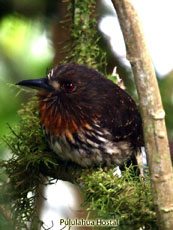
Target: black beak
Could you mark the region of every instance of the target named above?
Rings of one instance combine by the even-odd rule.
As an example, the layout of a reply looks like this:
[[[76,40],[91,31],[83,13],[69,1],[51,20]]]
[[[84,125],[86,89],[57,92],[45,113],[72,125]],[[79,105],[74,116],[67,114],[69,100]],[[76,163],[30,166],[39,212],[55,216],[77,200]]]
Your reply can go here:
[[[24,80],[17,83],[15,84],[17,85],[24,86],[35,89],[39,90],[44,89],[49,91],[53,91],[55,89],[50,85],[48,83],[48,79],[44,78],[39,79],[25,80]]]

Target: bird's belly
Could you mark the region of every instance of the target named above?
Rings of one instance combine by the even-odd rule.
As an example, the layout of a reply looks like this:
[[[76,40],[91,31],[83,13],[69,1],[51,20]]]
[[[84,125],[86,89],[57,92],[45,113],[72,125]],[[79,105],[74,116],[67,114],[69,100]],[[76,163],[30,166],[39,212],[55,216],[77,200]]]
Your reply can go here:
[[[68,161],[70,160],[84,167],[99,166],[105,165],[106,166],[116,165],[120,165],[124,162],[129,159],[133,152],[131,146],[129,145],[131,144],[126,141],[113,142],[103,137],[99,136],[95,137],[95,139],[87,137],[83,134],[81,132],[79,136],[74,136],[70,139],[64,134],[59,137],[55,138],[49,138],[49,144],[51,148],[58,156],[61,160]],[[96,138],[98,138],[97,142]]]

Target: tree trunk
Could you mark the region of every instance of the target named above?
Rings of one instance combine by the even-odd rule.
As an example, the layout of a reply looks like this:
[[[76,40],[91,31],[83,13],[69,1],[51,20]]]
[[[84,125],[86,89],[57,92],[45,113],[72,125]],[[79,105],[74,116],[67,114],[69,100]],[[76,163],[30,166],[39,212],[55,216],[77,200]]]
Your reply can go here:
[[[116,10],[126,45],[127,53],[127,57],[131,64],[136,83],[138,93],[139,97],[143,121],[145,143],[152,187],[153,199],[156,209],[158,217],[159,230],[173,230],[173,178],[171,161],[166,128],[164,119],[165,113],[163,109],[160,95],[158,85],[145,40],[141,25],[135,9],[130,0],[111,0]]]
[[[70,38],[70,31],[72,23],[72,17],[70,17],[72,13],[68,11],[68,6],[70,1],[65,2],[61,0],[57,2],[57,14],[58,18],[55,22],[52,27],[52,40],[55,52],[54,63],[54,64],[58,64],[62,62],[65,58],[67,54],[64,48],[69,40]]]

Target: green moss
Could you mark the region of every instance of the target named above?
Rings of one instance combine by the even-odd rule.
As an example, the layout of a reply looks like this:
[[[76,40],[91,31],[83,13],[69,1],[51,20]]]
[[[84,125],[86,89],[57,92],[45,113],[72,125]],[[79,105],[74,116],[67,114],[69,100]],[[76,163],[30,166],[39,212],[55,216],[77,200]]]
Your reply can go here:
[[[0,188],[0,204],[9,204],[8,208],[12,214],[12,218],[10,218],[11,224],[15,230],[23,228],[27,230],[27,225],[28,221],[41,225],[36,214],[35,202],[39,195],[39,185],[45,182],[42,175],[47,176],[51,175],[55,179],[64,178],[70,179],[75,183],[79,184],[85,195],[85,200],[82,206],[87,206],[90,213],[97,218],[114,218],[120,221],[120,229],[131,229],[138,229],[143,226],[149,227],[153,229],[157,229],[156,224],[156,216],[154,210],[149,180],[147,177],[144,183],[142,179],[135,176],[131,167],[126,169],[121,178],[113,175],[114,169],[109,169],[105,170],[100,168],[86,169],[82,169],[78,166],[72,163],[66,168],[63,162],[59,161],[56,156],[49,148],[45,141],[43,133],[39,122],[37,104],[37,102],[34,97],[32,100],[22,107],[19,113],[21,120],[17,127],[13,129],[10,127],[10,134],[4,138],[12,153],[12,157],[8,160],[0,162],[0,166],[4,168],[10,180],[7,184],[5,177]],[[51,182],[52,178],[48,177],[46,184]],[[62,175],[62,167],[64,171]],[[35,229],[34,224],[32,229]]]
[[[100,49],[99,44],[100,37],[98,33],[97,24],[98,23],[95,11],[96,5],[95,0],[87,0],[79,1],[81,0],[76,0],[72,3],[68,0],[65,1],[69,3],[67,19],[69,18],[68,22],[62,22],[66,28],[70,25],[66,24],[72,19],[72,24],[70,27],[71,32],[70,35],[70,39],[66,45],[64,50],[69,54],[63,62],[71,62],[80,64],[84,64],[96,69],[104,73],[106,72],[106,53]]]
[[[132,171],[132,165],[130,168],[126,168],[121,177],[114,175],[114,170],[110,169],[105,171],[102,169],[96,170],[94,171],[86,170],[79,179],[82,184],[82,189],[85,195],[85,200],[83,204],[88,206],[88,211],[97,218],[117,219],[120,225],[118,229],[137,229],[141,228],[145,226],[145,229],[157,229],[156,220],[156,214],[154,211],[154,207],[153,205],[150,184],[148,176],[146,176],[145,181],[141,178],[136,177],[133,169]]]
[[[32,98],[27,104],[23,105],[19,112],[20,120],[19,124],[12,129],[9,125],[10,133],[4,139],[12,154],[10,159],[0,162],[0,168],[3,168],[5,173],[0,182],[0,213],[4,204],[6,209],[11,215],[7,220],[10,224],[10,229],[18,230],[25,229],[30,229],[26,223],[32,222],[32,230],[37,229],[38,225],[42,224],[38,218],[35,204],[39,196],[39,184],[50,183],[52,178],[69,180],[79,185],[85,195],[83,206],[87,206],[89,212],[94,217],[111,218],[116,218],[120,223],[119,229],[138,229],[145,226],[145,229],[157,229],[156,224],[156,217],[152,201],[150,184],[148,179],[144,182],[142,179],[136,178],[131,168],[126,170],[121,177],[113,176],[113,169],[104,170],[100,168],[88,169],[82,169],[73,163],[67,165],[57,159],[57,156],[49,148],[45,140],[40,124],[38,115],[37,102],[36,98]],[[73,24],[71,28],[71,38],[65,48],[69,54],[63,62],[73,62],[87,65],[105,73],[106,60],[106,55],[98,46],[99,37],[97,33],[97,24],[95,12],[95,0],[86,0],[82,1],[76,0],[73,4],[69,4],[69,17],[73,17]],[[43,175],[47,178],[46,183]]]
[[[5,136],[4,140],[8,146],[12,153],[11,159],[4,161],[0,161],[0,166],[4,168],[6,173],[9,177],[10,183],[8,184],[4,182],[1,187],[0,200],[6,202],[8,201],[10,204],[10,209],[13,215],[12,220],[16,222],[15,226],[25,226],[27,221],[33,221],[33,217],[35,212],[34,204],[36,199],[39,186],[43,181],[41,174],[41,167],[53,168],[57,167],[57,162],[54,158],[44,139],[43,133],[40,125],[38,115],[37,103],[34,98],[28,103],[22,106],[21,110],[19,112],[21,119],[19,124],[13,129],[9,126],[10,131],[9,135]]]

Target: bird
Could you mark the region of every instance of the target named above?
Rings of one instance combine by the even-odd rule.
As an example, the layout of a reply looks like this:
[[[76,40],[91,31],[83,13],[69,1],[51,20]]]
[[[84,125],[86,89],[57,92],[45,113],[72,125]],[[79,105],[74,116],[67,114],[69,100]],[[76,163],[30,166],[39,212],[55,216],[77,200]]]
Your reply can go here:
[[[60,160],[67,162],[73,162],[85,168],[100,166],[120,166],[124,163],[134,158],[139,149],[144,145],[142,126],[142,120],[135,101],[126,91],[122,89],[116,84],[94,69],[84,65],[71,63],[57,65],[51,69],[44,78],[19,81],[17,85],[33,88],[38,90],[37,96],[38,100],[39,119],[46,139],[50,147]]]

